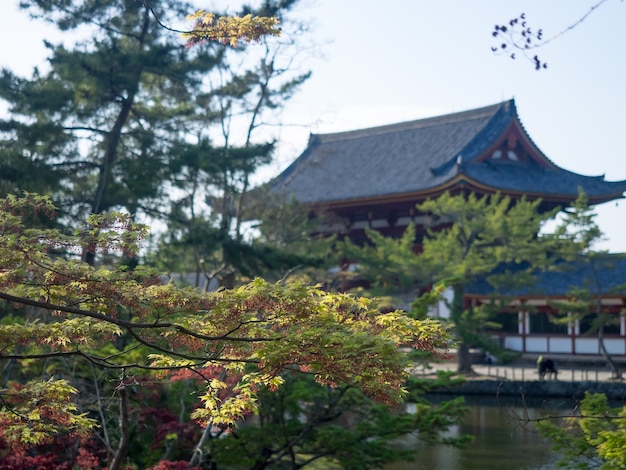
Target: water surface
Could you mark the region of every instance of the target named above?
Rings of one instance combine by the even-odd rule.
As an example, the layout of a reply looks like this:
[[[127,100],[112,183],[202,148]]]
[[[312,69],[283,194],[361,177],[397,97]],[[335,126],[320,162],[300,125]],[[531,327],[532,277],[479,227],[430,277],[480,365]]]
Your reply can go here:
[[[425,445],[412,436],[407,436],[400,441],[401,447],[419,447],[417,461],[397,463],[384,467],[389,470],[545,470],[554,468],[559,456],[551,450],[551,443],[540,435],[526,418],[537,418],[549,412],[554,415],[559,414],[566,414],[572,410],[576,404],[573,400],[557,399],[538,399],[523,401],[517,398],[503,397],[496,399],[492,397],[465,397],[470,410],[463,423],[450,429],[449,435],[456,436],[467,434],[474,436],[474,441],[463,449],[440,445],[434,446]],[[432,396],[432,402],[450,399],[450,396]]]

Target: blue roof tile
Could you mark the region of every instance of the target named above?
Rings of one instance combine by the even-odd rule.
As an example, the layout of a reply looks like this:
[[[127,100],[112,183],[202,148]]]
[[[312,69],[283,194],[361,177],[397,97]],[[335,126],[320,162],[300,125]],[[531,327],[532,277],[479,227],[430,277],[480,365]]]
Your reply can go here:
[[[594,296],[599,293],[605,296],[615,295],[622,296],[626,294],[626,254],[609,254],[596,255],[592,258],[587,257],[574,262],[561,262],[556,265],[553,270],[535,273],[537,282],[531,286],[527,286],[500,293],[517,297],[558,297],[566,295],[576,288],[583,288],[589,291]],[[488,296],[494,293],[494,288],[485,278],[470,284],[466,289],[466,294],[476,296]]]

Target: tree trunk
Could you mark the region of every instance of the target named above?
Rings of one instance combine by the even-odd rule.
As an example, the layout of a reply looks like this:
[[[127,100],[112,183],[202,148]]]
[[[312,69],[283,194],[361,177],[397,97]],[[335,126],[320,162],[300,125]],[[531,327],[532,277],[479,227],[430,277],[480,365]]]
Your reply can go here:
[[[469,349],[469,345],[465,342],[468,336],[468,326],[463,319],[463,313],[465,308],[464,299],[464,286],[460,283],[453,286],[454,295],[451,307],[451,318],[456,325],[457,339],[459,342],[457,348],[457,372],[466,375],[474,375],[475,373],[472,367],[472,362]]]
[[[472,367],[472,361],[468,345],[464,342],[458,343],[457,352],[457,372],[461,374],[470,375],[476,374],[475,373]]]
[[[202,465],[204,458],[204,454],[203,447],[207,440],[208,440],[211,426],[209,423],[203,430],[202,434],[200,439],[194,448],[194,450],[190,460],[189,461],[189,465],[190,467]]]
[[[602,304],[603,298],[602,291],[602,285],[600,281],[597,268],[595,262],[595,257],[590,257],[590,265],[594,278],[594,282],[596,287],[597,293],[595,304],[595,313],[598,318],[598,339],[600,351],[602,355],[607,362],[612,372],[612,379],[617,380],[622,380],[622,373],[618,366],[614,361],[612,357],[607,350],[604,341],[604,326],[607,317],[602,313]]]
[[[91,207],[92,214],[100,214],[103,210],[103,204],[105,196],[106,185],[110,177],[112,168],[118,156],[118,150],[124,126],[127,121],[134,103],[137,94],[139,90],[142,70],[141,68],[136,71],[136,77],[134,82],[127,92],[127,96],[122,99],[122,105],[111,130],[107,135],[105,141],[105,153],[99,170],[97,187]],[[139,37],[140,45],[143,49],[144,41],[149,29],[150,19],[150,12],[146,9],[144,15],[141,34]],[[83,258],[85,262],[92,266],[95,264],[95,252],[86,250],[83,254]]]
[[[123,468],[123,462],[127,455],[130,438],[128,399],[128,391],[122,379],[122,382],[118,388],[117,392],[118,392],[120,400],[120,411],[119,415],[120,433],[120,441],[113,460],[108,470],[119,470]]]
[[[617,380],[622,380],[622,373],[618,366],[613,359],[607,350],[604,341],[604,328],[606,317],[602,312],[602,300],[603,300],[601,287],[597,271],[592,261],[591,266],[593,270],[596,285],[598,292],[598,294],[596,299],[595,312],[598,317],[598,339],[600,351],[606,361],[611,369],[612,375],[612,379]]]
[[[619,367],[615,362],[612,357],[607,350],[605,346],[604,339],[604,325],[600,323],[598,330],[598,338],[600,350],[602,355],[607,362],[611,370],[612,374],[612,379],[617,380],[622,380],[622,372]]]

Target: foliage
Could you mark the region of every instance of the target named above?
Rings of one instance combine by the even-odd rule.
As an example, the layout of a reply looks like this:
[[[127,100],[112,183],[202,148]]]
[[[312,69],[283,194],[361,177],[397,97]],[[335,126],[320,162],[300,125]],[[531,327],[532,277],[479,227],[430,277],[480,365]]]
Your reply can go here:
[[[8,443],[16,454],[24,452],[25,448],[51,442],[56,434],[70,434],[86,435],[88,430],[96,424],[94,420],[86,417],[85,414],[78,414],[76,405],[72,400],[72,395],[79,392],[64,380],[56,380],[52,379],[45,381],[28,383],[23,386],[19,385],[1,392],[3,407],[0,411],[0,440]]]
[[[569,260],[574,259],[580,255],[593,255],[594,244],[602,240],[604,235],[595,221],[596,215],[589,204],[587,195],[579,187],[579,193],[577,198],[573,203],[570,209],[564,212],[561,222],[551,235],[556,241],[559,252],[564,259]]]
[[[258,11],[285,23],[288,38],[280,41],[267,41],[240,60],[229,60],[227,66],[219,67],[219,74],[210,75],[211,91],[200,98],[213,111],[199,127],[194,126],[191,132],[198,135],[198,143],[181,143],[172,159],[172,168],[178,177],[171,181],[179,196],[171,201],[169,230],[160,242],[154,260],[172,272],[189,273],[192,267],[199,279],[234,288],[236,276],[249,279],[257,275],[272,275],[280,277],[288,270],[308,262],[302,256],[298,256],[278,241],[262,236],[250,227],[253,220],[263,219],[259,213],[285,212],[280,205],[274,205],[261,190],[250,191],[250,177],[260,166],[270,162],[275,142],[268,138],[268,126],[280,119],[280,111],[287,101],[310,76],[310,72],[299,70],[296,58],[302,55],[293,39],[298,37],[297,24],[291,25],[286,15],[296,0],[283,0],[262,3]],[[258,131],[265,128],[265,141],[259,142]],[[220,132],[207,132],[213,125]],[[227,54],[237,53],[227,48]]]
[[[411,288],[422,287],[428,282],[424,282],[423,264],[415,255],[415,226],[410,224],[401,238],[397,239],[384,236],[372,228],[365,228],[370,244],[361,247],[353,243],[348,239],[344,240],[340,247],[342,253],[346,259],[359,261],[359,274],[371,284],[373,288],[372,295],[389,292],[405,292]]]
[[[278,198],[256,189],[252,202],[247,203],[246,211],[254,214],[253,229],[257,231],[252,241],[231,236],[230,231],[213,226],[211,221],[198,216],[187,223],[182,223],[164,236],[154,251],[147,254],[145,258],[147,263],[169,273],[188,273],[195,272],[195,279],[191,278],[191,284],[200,287],[219,284],[216,280],[223,281],[228,274],[235,271],[244,279],[261,276],[269,280],[279,280],[293,277],[296,272],[300,279],[311,279],[315,282],[323,282],[328,273],[323,268],[331,266],[336,257],[332,250],[335,237],[316,237],[312,235],[320,219],[311,219],[308,211],[294,201],[283,202]]]
[[[318,265],[324,260],[334,257],[332,248],[336,240],[334,236],[314,236],[321,223],[329,223],[329,219],[332,220],[332,215],[318,210],[313,216],[308,208],[299,203],[294,199],[288,200],[264,190],[256,190],[254,201],[249,204],[248,210],[254,213],[259,222],[258,228],[259,235],[255,242],[270,246],[274,246],[302,259],[313,258],[309,264]]]
[[[563,301],[554,301],[549,303],[560,315],[555,318],[554,323],[569,324],[590,319],[591,327],[589,333],[597,333],[600,350],[610,367],[613,379],[621,379],[622,373],[604,345],[604,329],[609,325],[618,323],[620,318],[617,312],[611,313],[604,310],[603,301],[606,296],[617,290],[622,290],[625,285],[607,285],[606,277],[601,276],[601,272],[610,272],[615,269],[616,257],[621,255],[610,255],[604,251],[596,251],[593,245],[602,239],[603,234],[595,220],[596,214],[588,205],[588,197],[580,190],[579,195],[569,211],[565,212],[561,223],[552,235],[559,252],[563,259],[555,268],[564,271],[577,271],[582,281],[580,285],[572,287],[567,294],[567,299]]]
[[[152,270],[89,266],[75,257],[84,250],[135,252],[145,229],[122,214],[96,215],[89,221],[95,235],[85,237],[81,230],[69,235],[54,229],[24,227],[23,220],[36,212],[52,213],[54,209],[48,198],[27,194],[22,198],[10,197],[0,200],[0,266],[0,297],[11,304],[19,320],[0,324],[0,360],[16,362],[26,368],[56,360],[73,360],[97,371],[117,371],[114,392],[118,399],[122,434],[116,456],[117,463],[128,450],[130,405],[135,386],[143,380],[168,380],[169,375],[186,371],[202,379],[203,385],[196,398],[202,403],[191,416],[203,426],[231,427],[258,407],[257,392],[266,386],[270,391],[281,387],[285,370],[298,370],[312,375],[318,383],[331,387],[356,386],[372,399],[390,405],[404,398],[407,357],[398,350],[399,345],[430,351],[447,344],[447,333],[433,320],[414,320],[397,311],[382,314],[370,308],[368,300],[332,294],[301,284],[271,284],[259,279],[237,289],[207,293],[162,283]],[[56,427],[42,427],[35,436],[27,432],[23,416],[46,416],[54,411],[69,432],[84,433],[94,424],[66,403],[71,390],[67,388],[57,401],[46,404],[28,398],[28,392],[42,386],[42,374],[32,376],[24,387],[13,381],[2,393],[4,408],[2,419],[9,432],[2,435],[6,442],[25,446],[45,442],[57,433]],[[64,382],[50,382],[50,386],[65,387]],[[224,373],[216,373],[213,368],[218,366]],[[59,247],[67,255],[58,256]],[[42,406],[54,407],[48,413]],[[226,376],[236,377],[229,383]]]
[[[188,40],[187,45],[188,47],[208,41],[217,41],[234,47],[241,42],[247,42],[258,41],[265,36],[278,36],[280,31],[277,18],[258,17],[248,14],[242,17],[237,16],[227,17],[216,17],[215,13],[208,13],[200,9],[194,14],[188,16],[187,19],[195,22],[193,29],[187,33],[183,33],[183,37]]]
[[[498,194],[479,197],[473,193],[466,196],[444,193],[440,198],[425,201],[417,206],[418,210],[433,217],[436,222],[423,239],[420,250],[416,250],[414,228],[410,226],[401,240],[386,239],[377,233],[368,232],[373,246],[359,248],[346,242],[346,251],[352,259],[358,262],[359,269],[380,285],[388,285],[387,279],[397,279],[396,286],[406,286],[408,282],[420,287],[435,286],[432,295],[414,303],[415,314],[424,316],[428,303],[434,301],[448,285],[453,289],[454,295],[450,308],[458,344],[459,371],[470,372],[468,345],[481,345],[491,347],[491,341],[482,333],[486,327],[494,325],[489,320],[504,300],[504,295],[515,288],[532,282],[532,271],[547,264],[553,241],[537,237],[543,223],[553,217],[554,212],[540,212],[541,200],[529,201],[524,198],[516,201]],[[493,302],[478,306],[464,304],[464,293],[467,286],[478,282],[484,282],[494,294]]]
[[[38,169],[50,174],[50,195],[62,202],[65,214],[80,222],[89,213],[100,213],[113,208],[124,208],[133,214],[157,209],[173,144],[183,138],[179,131],[183,119],[193,122],[200,77],[213,69],[219,61],[220,53],[215,50],[185,54],[177,40],[173,42],[151,18],[150,11],[140,2],[106,0],[102,2],[62,2],[55,0],[33,0],[20,5],[33,16],[51,23],[62,31],[83,30],[86,34],[85,40],[71,46],[48,43],[50,69],[43,71],[35,70],[30,78],[21,78],[5,68],[2,72],[0,95],[8,104],[11,116],[3,125],[2,147],[27,164],[37,163]],[[27,182],[19,178],[7,193],[19,194],[22,190],[37,190],[23,185]],[[178,6],[161,0],[154,8],[178,10]],[[140,176],[150,174],[149,180]]]
[[[586,393],[580,404],[579,414],[564,418],[561,423],[550,418],[536,423],[541,433],[554,443],[553,449],[563,455],[558,465],[563,468],[580,469],[587,469],[596,468],[604,470],[614,470],[626,468],[626,407],[619,409],[611,408],[606,395]]]
[[[348,393],[364,415],[356,435],[339,425],[318,430],[366,452],[366,435],[376,440],[375,464],[394,455],[387,450],[388,441],[413,422],[385,408],[403,398],[408,359],[397,347],[416,347],[428,353],[447,345],[447,332],[431,320],[418,321],[393,310],[382,314],[365,299],[330,294],[302,283],[273,284],[257,279],[236,289],[207,293],[163,283],[164,276],[138,264],[139,240],[148,236],[147,228],[135,221],[158,217],[168,222],[169,236],[157,256],[183,269],[199,264],[197,273],[208,279],[221,270],[224,278],[238,272],[252,278],[261,272],[279,275],[299,265],[320,263],[328,256],[330,239],[319,243],[314,253],[303,241],[311,224],[307,214],[289,203],[277,214],[264,214],[260,240],[251,243],[244,235],[250,174],[271,158],[274,142],[257,140],[255,132],[310,75],[294,72],[292,60],[282,61],[277,47],[265,42],[240,70],[231,59],[241,52],[240,44],[278,33],[277,22],[295,0],[264,1],[256,13],[244,6],[241,16],[195,15],[196,25],[187,37],[189,46],[208,40],[206,46],[183,50],[158,18],[187,11],[190,5],[169,1],[105,0],[101,1],[29,0],[20,4],[32,15],[53,23],[61,30],[87,32],[83,42],[48,45],[50,68],[24,79],[5,69],[0,77],[0,97],[7,102],[12,116],[1,123],[2,181],[0,207],[0,362],[2,366],[0,468],[190,468],[208,463],[211,438],[231,433],[282,390],[284,379],[296,370],[324,386],[309,384],[312,393]],[[11,195],[41,188],[62,206],[61,218],[51,219],[56,211],[49,199],[28,193],[22,199]],[[247,116],[243,140],[235,138],[236,118]],[[397,430],[379,436],[379,427]]]
[[[275,393],[266,391],[261,394],[258,425],[243,427],[235,432],[215,440],[212,445],[212,452],[216,459],[241,467],[262,468],[277,466],[282,462],[287,468],[299,468],[320,459],[347,469],[380,468],[383,464],[399,460],[413,460],[416,456],[416,450],[401,450],[394,447],[393,440],[413,432],[421,439],[430,443],[441,442],[440,432],[459,422],[465,410],[461,399],[434,407],[421,398],[415,412],[389,409],[366,398],[356,389],[351,387],[321,388],[313,385],[311,376],[287,375],[285,385]],[[451,445],[461,445],[467,440],[461,438],[443,441]]]
[[[452,320],[460,343],[458,347],[459,371],[470,371],[469,358],[466,353],[469,345],[480,345],[489,347],[490,343],[482,333],[489,324],[489,320],[493,313],[493,302],[479,306],[463,304],[465,287],[471,283],[486,280],[496,298],[515,287],[529,283],[530,271],[546,264],[549,249],[537,235],[545,221],[553,217],[554,212],[540,212],[541,200],[529,201],[525,198],[514,201],[509,197],[503,197],[498,194],[479,197],[474,194],[453,196],[447,193],[440,197],[418,205],[418,209],[439,219],[439,223],[450,225],[430,230],[424,239],[420,260],[428,269],[434,279],[451,278],[455,296],[450,307]]]
[[[284,16],[296,0],[265,1],[255,10],[245,5],[239,16],[200,12],[191,16],[197,25],[186,35],[190,45],[207,42],[203,47],[184,48],[179,34],[175,34],[159,20],[165,16],[183,16],[193,10],[190,4],[167,0],[116,0],[92,1],[30,0],[20,4],[33,17],[49,22],[61,31],[75,31],[81,40],[57,45],[47,41],[49,67],[24,78],[5,68],[0,74],[0,97],[9,108],[9,117],[0,121],[0,195],[34,191],[50,195],[62,212],[62,223],[75,228],[90,214],[124,209],[136,220],[165,222],[171,231],[165,241],[177,245],[176,255],[204,275],[223,269],[226,277],[239,270],[251,278],[266,264],[293,267],[293,262],[281,258],[272,247],[252,247],[241,235],[242,209],[251,174],[261,165],[269,163],[274,147],[273,136],[258,137],[257,129],[274,121],[280,109],[310,74],[296,70],[286,40],[261,41],[266,37],[278,35],[277,22],[286,23]],[[236,45],[251,41],[259,43],[253,50],[221,45],[221,41]],[[94,265],[92,253],[84,253],[84,259]]]
[[[543,223],[554,216],[554,212],[542,213],[539,209],[542,200],[530,201],[523,197],[519,201],[498,194],[479,197],[473,193],[467,196],[445,194],[438,198],[426,201],[418,206],[420,210],[431,214],[450,226],[431,230],[424,240],[422,258],[435,273],[456,278],[463,283],[467,283],[479,276],[493,272],[499,265],[511,263],[519,264],[530,259],[539,262],[545,257],[545,253],[537,252],[537,235]]]

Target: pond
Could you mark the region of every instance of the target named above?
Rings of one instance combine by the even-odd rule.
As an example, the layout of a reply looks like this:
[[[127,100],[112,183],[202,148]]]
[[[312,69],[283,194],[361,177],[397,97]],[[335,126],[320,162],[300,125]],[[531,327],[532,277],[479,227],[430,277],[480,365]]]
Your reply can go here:
[[[413,436],[407,436],[398,443],[404,447],[419,446],[418,459],[414,462],[396,463],[385,467],[386,470],[473,470],[477,469],[486,470],[545,470],[554,468],[559,456],[551,450],[551,444],[536,431],[531,423],[526,423],[519,419],[527,416],[532,419],[546,414],[547,409],[553,414],[569,414],[576,404],[573,400],[560,399],[528,400],[524,404],[521,400],[508,397],[466,397],[466,404],[471,408],[463,423],[450,429],[449,434],[456,436],[466,434],[474,436],[474,441],[462,450],[445,445],[429,446],[422,443]],[[434,402],[450,399],[451,396],[434,396],[429,398]]]

